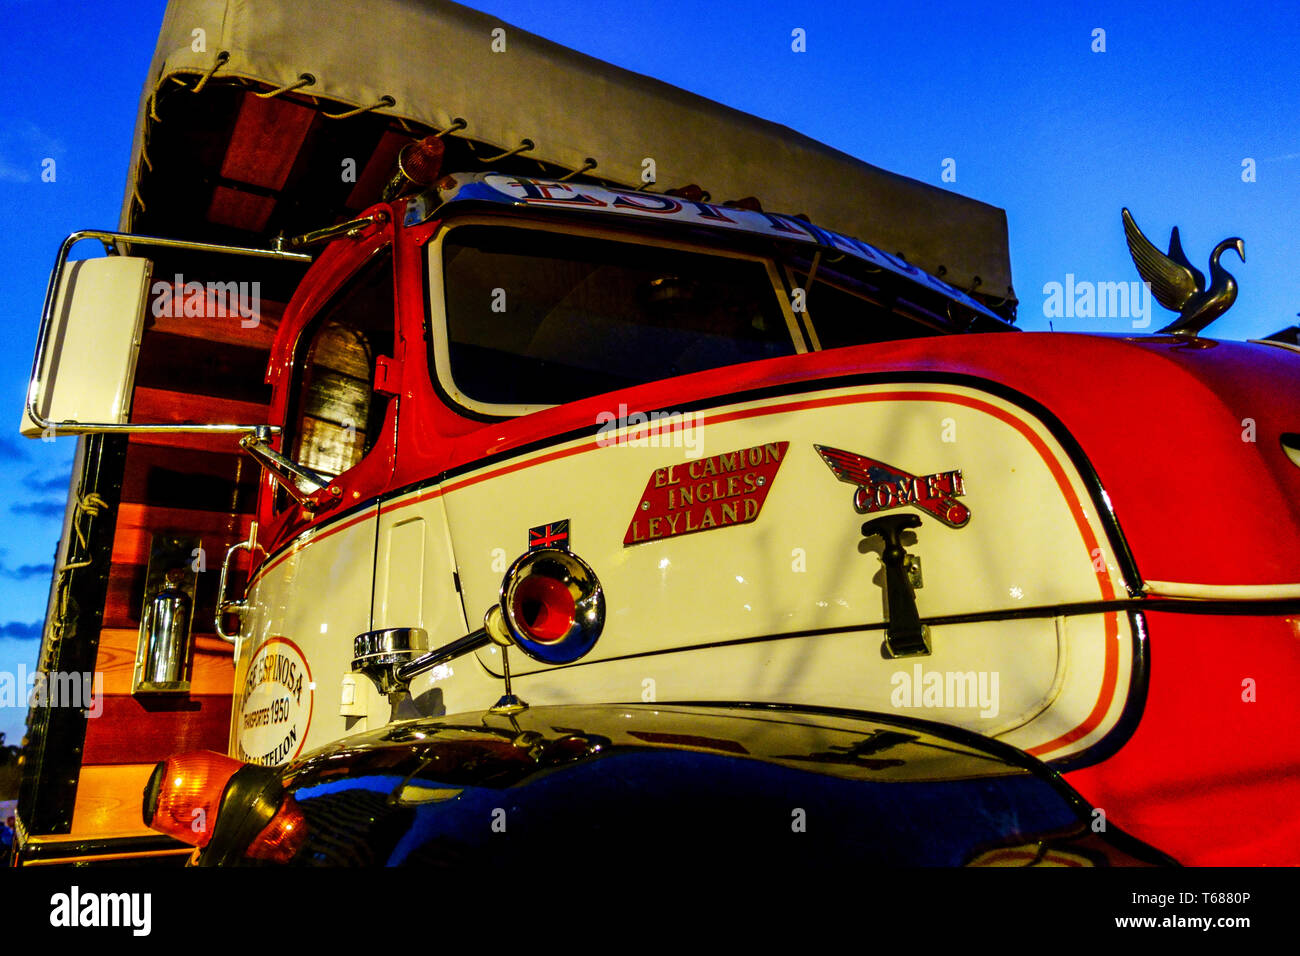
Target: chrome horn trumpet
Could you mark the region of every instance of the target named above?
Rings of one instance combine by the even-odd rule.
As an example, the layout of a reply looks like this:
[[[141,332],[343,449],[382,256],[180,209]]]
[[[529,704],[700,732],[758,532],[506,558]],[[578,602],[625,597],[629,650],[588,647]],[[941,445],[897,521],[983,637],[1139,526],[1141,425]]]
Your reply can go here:
[[[605,622],[605,601],[602,587],[592,567],[576,555],[560,549],[537,549],[519,556],[506,571],[499,592],[499,603],[488,609],[482,627],[463,637],[415,658],[413,653],[419,641],[411,642],[394,654],[388,639],[393,630],[367,632],[355,637],[352,670],[367,675],[393,705],[393,713],[408,712],[409,684],[414,677],[445,662],[495,642],[503,648],[505,694],[491,710],[501,713],[517,712],[528,706],[512,694],[507,648],[514,646],[537,662],[554,665],[571,663],[586,655],[600,638]],[[375,653],[379,647],[388,653]]]
[[[509,642],[537,661],[548,664],[566,664],[578,660],[590,651],[602,633],[605,620],[605,602],[602,588],[592,568],[582,559],[568,551],[555,549],[538,549],[520,556],[505,573],[499,595],[499,609]],[[484,623],[491,636],[493,613],[490,609]]]

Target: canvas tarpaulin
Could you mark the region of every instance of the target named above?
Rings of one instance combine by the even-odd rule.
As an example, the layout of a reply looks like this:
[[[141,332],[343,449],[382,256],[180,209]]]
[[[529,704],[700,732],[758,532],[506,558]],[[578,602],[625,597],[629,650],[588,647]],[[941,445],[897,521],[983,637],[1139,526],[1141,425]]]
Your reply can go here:
[[[444,0],[313,0],[174,0],[168,6],[144,94],[122,223],[130,228],[133,192],[142,173],[141,150],[151,94],[172,77],[242,79],[280,89],[309,72],[316,81],[301,91],[336,106],[363,107],[439,130],[462,118],[467,125],[455,133],[506,152],[531,139],[528,156],[576,171],[591,157],[598,165],[590,175],[619,186],[641,186],[645,158],[654,159],[657,190],[697,183],[719,201],[756,195],[768,210],[805,214],[815,223],[897,253],[958,287],[1001,299],[1011,284],[1005,213],[996,207],[876,168],[789,129],[567,49],[490,17]]]

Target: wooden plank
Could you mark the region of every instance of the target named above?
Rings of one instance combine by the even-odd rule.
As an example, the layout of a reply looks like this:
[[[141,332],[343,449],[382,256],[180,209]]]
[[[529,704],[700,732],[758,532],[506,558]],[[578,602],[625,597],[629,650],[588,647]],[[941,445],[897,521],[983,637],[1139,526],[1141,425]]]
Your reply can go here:
[[[113,564],[110,570],[103,620],[103,628],[133,630],[138,629],[143,606],[146,566],[135,564]],[[194,634],[213,634],[217,588],[219,581],[219,567],[215,562],[225,554],[213,555],[213,562],[206,573],[202,573],[197,577],[193,622]],[[236,588],[242,587],[245,575],[244,565],[237,565],[233,572]]]
[[[261,298],[255,316],[259,320],[255,326],[245,327],[242,319],[237,320],[232,317],[205,316],[201,317],[185,316],[183,306],[179,309],[168,305],[175,293],[176,283],[168,282],[168,290],[160,294],[161,303],[151,311],[146,321],[146,336],[156,333],[196,340],[189,348],[202,348],[204,344],[219,343],[268,353],[272,346],[286,307],[284,302]]]
[[[398,154],[403,147],[414,141],[412,136],[396,130],[388,130],[384,132],[349,195],[345,205],[350,209],[359,211],[378,201],[383,188],[397,167]]]
[[[247,96],[242,101],[221,169],[221,177],[276,191],[284,186],[308,131],[316,117],[316,111],[305,105],[283,98],[269,99]]]
[[[212,223],[260,233],[275,210],[276,199],[272,196],[223,185],[216,185],[205,217]]]
[[[248,456],[236,453],[222,454],[152,445],[133,440],[129,445],[121,495],[122,501],[176,508],[231,512],[235,511],[251,513],[255,508],[260,469]]]
[[[134,435],[131,440],[144,444],[170,448],[188,449],[218,454],[227,454],[242,453],[238,443],[240,435],[223,434],[207,435],[195,433],[179,433],[175,434],[151,433]],[[260,424],[268,421],[264,418],[257,421],[240,422],[237,424]]]
[[[179,699],[151,699],[105,694],[100,717],[88,720],[82,765],[141,763],[160,760],[173,753],[205,749],[224,752],[227,744],[231,703],[230,694],[193,696]]]
[[[95,852],[85,855],[60,857],[52,859],[24,859],[21,864],[25,867],[40,866],[57,866],[61,867],[124,862],[135,862],[145,860],[158,861],[181,861],[196,854],[197,850],[186,847],[177,849],[114,853],[110,852]],[[46,838],[42,841],[48,843],[53,842]]]
[[[104,628],[101,632],[95,671],[103,674],[102,694],[131,696],[135,656],[139,631],[134,629]],[[230,695],[233,690],[234,674],[232,646],[218,638],[198,636],[195,641],[190,696],[213,696]]]
[[[161,332],[155,329],[145,333],[137,362],[135,386],[229,398],[261,404],[270,403],[271,387],[266,384],[267,353],[264,349],[210,341]],[[192,320],[207,324],[205,319]]]
[[[137,387],[134,391],[131,421],[142,423],[190,423],[255,424],[267,421],[268,407],[264,405],[208,396],[197,396],[184,393]]]
[[[223,558],[228,547],[247,538],[252,519],[251,514],[232,515],[227,513],[156,507],[138,504],[124,503],[119,506],[111,562],[147,566],[152,533],[162,531],[190,532],[201,536],[208,569]]]
[[[157,761],[132,764],[124,763],[111,766],[82,766],[80,773],[74,805],[71,836],[85,838],[107,838],[146,835],[156,832],[144,825],[141,815],[142,794]]]
[[[146,566],[137,564],[113,564],[110,569],[102,623],[104,628],[130,629],[139,627],[146,570]]]

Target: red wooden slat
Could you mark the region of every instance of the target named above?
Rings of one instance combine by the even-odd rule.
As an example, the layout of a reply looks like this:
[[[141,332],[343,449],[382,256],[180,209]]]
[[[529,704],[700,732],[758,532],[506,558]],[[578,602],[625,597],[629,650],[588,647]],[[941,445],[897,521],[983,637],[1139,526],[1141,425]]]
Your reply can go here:
[[[268,408],[264,405],[206,396],[197,396],[176,392],[137,387],[134,391],[131,421],[143,423],[168,423],[179,422],[202,423],[253,424],[267,422]],[[229,441],[224,451],[235,454],[238,450],[237,436],[223,436]]]
[[[392,130],[385,132],[360,175],[346,202],[347,208],[358,211],[380,200],[383,187],[396,170],[398,154],[401,148],[412,141],[411,136]]]
[[[152,306],[147,321],[147,331],[195,338],[205,342],[214,342],[269,351],[286,307],[286,303],[261,298],[258,304],[258,325],[245,328],[241,322],[250,320],[216,317],[199,317],[171,314],[173,310],[166,308],[167,298],[157,309],[163,314],[155,315]],[[160,298],[175,293],[168,291],[160,293]],[[168,281],[168,289],[173,290],[176,283]],[[170,279],[160,275],[159,281]],[[195,347],[203,347],[198,342]]]
[[[217,186],[214,190],[206,217],[210,222],[253,232],[262,232],[274,209],[275,203],[274,198],[245,192],[224,186]]]
[[[308,107],[282,98],[262,99],[252,96],[244,96],[221,169],[221,177],[278,191],[283,187],[315,115],[315,111]]]
[[[121,695],[103,695],[101,716],[88,720],[82,765],[129,764],[162,760],[172,754],[199,748],[225,752],[228,738],[231,698],[225,695],[206,695],[173,699],[150,699]]]

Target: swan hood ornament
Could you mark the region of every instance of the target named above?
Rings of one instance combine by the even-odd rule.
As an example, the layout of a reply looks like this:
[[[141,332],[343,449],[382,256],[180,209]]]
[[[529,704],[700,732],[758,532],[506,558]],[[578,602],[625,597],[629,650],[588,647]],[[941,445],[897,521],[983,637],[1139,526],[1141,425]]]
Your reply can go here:
[[[1192,337],[1226,312],[1236,300],[1238,289],[1235,278],[1220,265],[1220,256],[1230,249],[1235,250],[1244,264],[1244,240],[1234,237],[1223,240],[1214,249],[1210,257],[1210,284],[1207,289],[1204,275],[1189,262],[1182,249],[1178,227],[1172,229],[1168,255],[1162,253],[1138,228],[1128,209],[1124,207],[1122,214],[1124,229],[1131,256],[1142,280],[1149,283],[1152,295],[1165,308],[1180,313],[1179,318],[1162,328],[1158,332]]]

